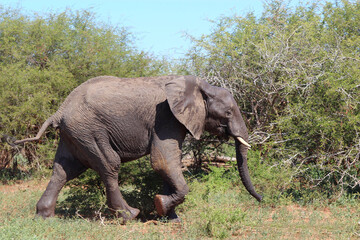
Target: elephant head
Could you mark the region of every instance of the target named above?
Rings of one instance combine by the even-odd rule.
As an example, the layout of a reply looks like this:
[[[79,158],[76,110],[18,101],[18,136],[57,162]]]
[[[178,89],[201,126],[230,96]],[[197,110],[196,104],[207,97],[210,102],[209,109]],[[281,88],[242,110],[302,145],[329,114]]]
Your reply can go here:
[[[194,138],[199,139],[201,135],[205,130],[218,136],[227,137],[232,136],[235,140],[236,154],[239,173],[242,181],[248,192],[260,202],[263,197],[256,192],[250,179],[247,163],[247,151],[250,146],[248,143],[248,132],[246,126],[239,109],[233,97],[230,92],[223,88],[213,86],[201,79],[190,76],[185,76],[166,83],[165,90],[170,108],[175,117],[184,125]]]

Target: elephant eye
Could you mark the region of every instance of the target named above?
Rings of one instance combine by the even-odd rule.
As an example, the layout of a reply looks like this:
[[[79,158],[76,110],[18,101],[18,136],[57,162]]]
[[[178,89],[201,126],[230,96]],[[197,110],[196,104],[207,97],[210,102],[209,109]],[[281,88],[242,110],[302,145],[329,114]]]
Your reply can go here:
[[[225,113],[225,116],[228,118],[232,116],[232,111],[231,110],[227,110]]]

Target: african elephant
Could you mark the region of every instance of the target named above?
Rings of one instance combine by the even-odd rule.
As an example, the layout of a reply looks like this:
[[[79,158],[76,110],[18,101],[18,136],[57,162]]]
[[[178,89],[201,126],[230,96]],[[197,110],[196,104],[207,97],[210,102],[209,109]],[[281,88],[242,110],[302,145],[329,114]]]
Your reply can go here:
[[[89,168],[95,170],[100,176],[106,188],[107,203],[110,209],[117,212],[125,221],[133,219],[139,214],[139,210],[128,205],[121,195],[118,184],[118,172],[121,163],[137,159],[150,153],[151,164],[154,170],[160,174],[164,181],[164,193],[156,195],[154,200],[156,209],[160,216],[165,216],[174,221],[180,220],[174,210],[176,206],[182,203],[189,190],[181,170],[181,148],[186,134],[190,133],[195,139],[199,139],[204,130],[222,137],[234,137],[237,157],[237,161],[240,177],[248,192],[260,202],[263,197],[256,193],[250,179],[247,166],[248,132],[243,119],[235,101],[231,94],[223,88],[213,86],[201,79],[193,76],[173,76],[134,78],[120,78],[108,76],[102,76],[88,80],[73,90],[65,100],[57,112],[45,121],[36,137],[16,141],[15,144],[38,140],[49,125],[60,129],[60,140],[55,157],[52,177],[45,191],[36,206],[36,213],[44,218],[54,216],[55,205],[59,192],[66,182],[76,177]]]

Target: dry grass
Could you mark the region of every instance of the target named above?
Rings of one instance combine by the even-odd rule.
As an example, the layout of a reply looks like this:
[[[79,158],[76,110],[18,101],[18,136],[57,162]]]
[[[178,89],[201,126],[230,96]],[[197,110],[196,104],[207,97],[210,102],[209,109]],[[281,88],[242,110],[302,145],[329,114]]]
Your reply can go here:
[[[353,204],[334,205],[318,207],[312,205],[302,206],[293,203],[283,205],[259,204],[239,190],[221,188],[213,189],[200,182],[194,181],[191,185],[192,192],[188,196],[187,201],[177,210],[184,221],[180,224],[171,224],[160,220],[143,222],[139,221],[134,221],[122,226],[117,219],[104,217],[99,214],[94,219],[84,218],[79,215],[68,218],[58,216],[49,220],[34,219],[35,205],[46,186],[47,181],[32,180],[13,184],[0,186],[1,211],[0,216],[0,239],[130,239],[264,239],[358,239],[360,232],[359,222],[360,218],[359,207]],[[60,196],[62,200],[65,189]]]

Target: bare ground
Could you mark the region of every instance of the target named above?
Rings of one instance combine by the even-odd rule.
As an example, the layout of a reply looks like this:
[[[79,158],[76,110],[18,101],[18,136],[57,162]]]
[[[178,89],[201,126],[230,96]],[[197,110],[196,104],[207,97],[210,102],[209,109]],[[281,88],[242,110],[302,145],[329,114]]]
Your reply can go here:
[[[267,235],[276,236],[276,232],[279,232],[279,239],[302,239],[307,238],[306,231],[312,239],[338,239],[339,235],[338,230],[348,225],[344,223],[352,220],[342,214],[347,211],[351,217],[358,217],[357,208],[335,207],[337,208],[326,207],[302,206],[295,204],[275,206],[269,209],[269,207],[264,208],[259,206],[251,210],[251,214],[257,214],[262,215],[263,219],[260,224],[248,223],[244,224],[241,228],[233,232],[231,239],[237,239],[241,237],[243,239],[250,239]],[[160,221],[153,220],[128,226],[119,225],[119,222],[113,218],[109,219],[99,216],[98,220],[99,224],[106,226],[113,225],[117,230],[142,232],[144,234],[149,234],[155,231],[161,233],[166,234],[171,240],[177,236],[186,235],[186,233],[192,226],[193,222],[191,218],[184,216],[182,224],[166,224]],[[44,191],[48,183],[48,179],[38,180],[18,181],[10,185],[0,185],[0,193],[13,195],[18,192],[33,191]],[[349,233],[350,239],[357,239],[360,235],[356,232],[360,232],[360,226],[354,226],[352,222],[353,227],[345,231]],[[83,218],[86,222],[92,220]]]

